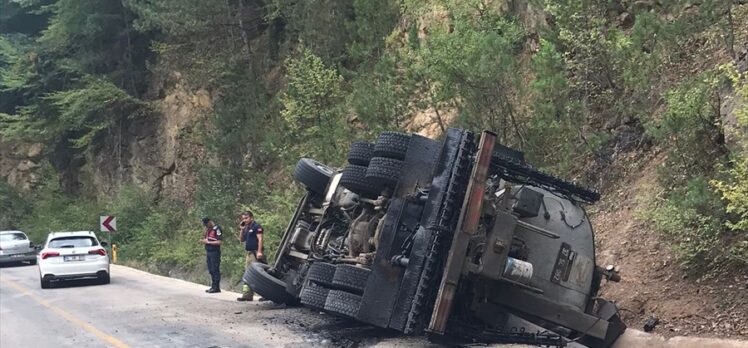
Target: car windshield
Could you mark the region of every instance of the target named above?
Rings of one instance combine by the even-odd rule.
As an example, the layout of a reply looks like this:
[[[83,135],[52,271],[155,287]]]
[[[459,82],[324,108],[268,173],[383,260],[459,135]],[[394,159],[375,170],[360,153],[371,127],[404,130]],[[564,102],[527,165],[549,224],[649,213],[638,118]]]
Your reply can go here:
[[[69,248],[86,247],[97,246],[98,244],[94,238],[90,237],[85,237],[77,236],[75,237],[66,237],[56,238],[50,241],[48,247],[51,248]]]
[[[0,234],[0,242],[11,241],[18,241],[27,240],[26,236],[22,233],[3,233],[5,234]]]

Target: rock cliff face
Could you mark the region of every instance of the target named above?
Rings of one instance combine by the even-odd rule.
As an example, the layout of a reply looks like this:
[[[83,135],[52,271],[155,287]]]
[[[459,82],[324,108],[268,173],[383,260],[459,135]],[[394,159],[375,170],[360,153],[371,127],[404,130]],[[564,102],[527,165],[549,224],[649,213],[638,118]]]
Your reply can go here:
[[[119,185],[131,183],[145,188],[159,197],[171,197],[188,202],[194,189],[196,177],[194,168],[206,154],[200,145],[201,127],[205,116],[212,108],[212,98],[206,90],[190,91],[177,81],[168,91],[164,98],[154,102],[154,115],[133,120],[127,125],[113,134],[112,140],[96,151],[86,155],[86,165],[81,169],[97,195],[110,194],[117,189]],[[175,74],[174,78],[178,81],[179,75]]]
[[[114,194],[122,185],[135,184],[157,194],[157,198],[172,197],[189,203],[196,181],[195,168],[206,155],[201,145],[201,130],[205,115],[213,108],[213,99],[207,90],[190,91],[180,82],[181,76],[175,73],[170,78],[171,86],[163,88],[164,97],[153,102],[154,112],[148,116],[127,120],[119,126],[107,131],[100,146],[83,154],[64,146],[48,150],[38,143],[20,143],[0,140],[0,177],[17,189],[28,191],[40,182],[42,166],[47,160],[61,176],[61,185],[69,192],[82,192],[99,196]]]
[[[735,90],[733,84],[727,84],[719,90],[720,104],[720,114],[725,136],[725,143],[732,153],[748,152],[748,149],[743,148],[743,144],[748,143],[748,127],[740,122],[739,117],[740,112],[745,109],[745,106],[748,101]],[[738,58],[736,66],[736,70],[742,74],[748,73],[748,45],[738,52]],[[747,115],[742,117],[748,117]]]
[[[24,143],[5,141],[0,138],[0,178],[4,179],[12,186],[27,191],[37,184],[40,178],[40,163],[44,156],[42,144],[36,143]]]

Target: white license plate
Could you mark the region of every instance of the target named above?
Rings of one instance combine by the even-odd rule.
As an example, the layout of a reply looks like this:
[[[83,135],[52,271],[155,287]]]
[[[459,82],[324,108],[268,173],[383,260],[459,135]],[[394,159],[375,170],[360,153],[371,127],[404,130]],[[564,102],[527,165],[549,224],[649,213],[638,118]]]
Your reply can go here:
[[[69,256],[64,256],[64,261],[82,261],[86,258],[82,255],[73,255]]]

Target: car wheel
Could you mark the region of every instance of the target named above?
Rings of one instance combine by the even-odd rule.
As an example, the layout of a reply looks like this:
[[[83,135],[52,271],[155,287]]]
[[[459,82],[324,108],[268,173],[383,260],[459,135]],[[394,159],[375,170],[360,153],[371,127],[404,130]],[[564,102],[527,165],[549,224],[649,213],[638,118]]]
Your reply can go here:
[[[359,310],[361,303],[361,296],[340,290],[330,290],[325,303],[324,308],[327,311],[347,317],[351,318],[355,318]]]
[[[364,268],[346,264],[338,264],[332,282],[333,287],[355,293],[362,294],[367,284],[367,281],[371,270]]]
[[[40,285],[42,289],[49,289],[51,286],[51,284],[49,280],[40,279]]]
[[[248,267],[244,275],[243,279],[253,291],[266,299],[278,304],[284,304],[295,305],[300,302],[297,298],[286,291],[286,285],[284,281],[276,278],[268,272],[270,266],[259,262],[255,262]]]
[[[333,279],[336,272],[336,266],[332,264],[321,262],[314,262],[309,268],[307,275],[307,279],[311,282],[324,286],[331,287]]]
[[[340,185],[359,195],[366,197],[377,197],[381,192],[381,186],[367,180],[366,175],[367,167],[358,165],[349,164],[344,169],[340,179]]]
[[[99,283],[102,284],[110,284],[111,279],[109,274],[106,274],[106,275],[99,278]]]
[[[394,187],[401,176],[403,162],[400,160],[383,157],[373,157],[366,172],[365,179],[369,182],[379,183],[387,186]]]
[[[302,158],[297,164],[293,174],[294,178],[299,182],[306,186],[310,190],[317,193],[324,193],[328,183],[334,172],[331,168],[315,160],[307,158]]]
[[[347,159],[349,164],[359,165],[364,166],[368,165],[373,153],[374,148],[374,144],[368,142],[362,141],[358,141],[351,144]]]
[[[411,138],[409,134],[397,132],[384,132],[379,135],[373,152],[373,156],[378,157],[384,157],[402,160],[404,159]]]
[[[329,289],[314,283],[310,283],[305,286],[300,295],[301,303],[312,308],[319,309],[324,309],[327,297],[330,290]]]

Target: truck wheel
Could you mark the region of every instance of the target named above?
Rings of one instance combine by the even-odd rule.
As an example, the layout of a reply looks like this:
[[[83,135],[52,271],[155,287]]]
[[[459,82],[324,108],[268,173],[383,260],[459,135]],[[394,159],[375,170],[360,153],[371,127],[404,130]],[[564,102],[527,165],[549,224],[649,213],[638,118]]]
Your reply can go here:
[[[369,269],[346,264],[338,264],[332,282],[333,287],[355,293],[362,294],[366,286],[370,271]]]
[[[327,311],[354,319],[357,314],[361,303],[361,296],[340,290],[330,290],[325,303],[324,308]]]
[[[410,135],[408,134],[397,132],[382,132],[379,136],[376,144],[374,148],[373,156],[378,157],[384,157],[403,160],[407,151],[408,146],[410,142]]]
[[[321,285],[331,287],[334,276],[336,272],[336,267],[332,264],[320,262],[314,262],[309,268],[307,275],[307,279],[311,282]]]
[[[317,309],[324,309],[327,297],[330,290],[322,286],[313,283],[309,283],[302,290],[300,295],[301,303],[312,308]]]
[[[401,176],[401,172],[403,163],[401,160],[383,157],[373,157],[371,160],[365,176],[366,180],[371,182],[380,183],[380,184],[394,187]]]
[[[368,142],[362,141],[357,141],[352,144],[348,153],[348,163],[356,165],[367,166],[372,156],[374,148],[374,144]]]
[[[295,305],[299,302],[297,298],[286,291],[286,284],[281,280],[276,278],[267,271],[271,266],[257,262],[256,262],[249,266],[244,275],[243,279],[253,291],[257,293],[261,296],[275,303],[280,304],[284,303],[291,305]]]
[[[377,197],[381,192],[381,187],[373,182],[368,181],[366,177],[367,167],[358,165],[349,164],[344,170],[340,179],[340,184],[344,187],[355,193],[365,197]]]
[[[293,174],[294,178],[299,182],[306,186],[310,190],[317,193],[324,193],[328,183],[334,172],[331,168],[315,160],[307,158],[302,158],[297,164]]]

